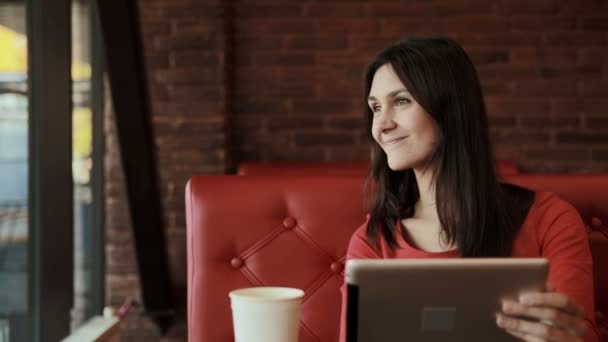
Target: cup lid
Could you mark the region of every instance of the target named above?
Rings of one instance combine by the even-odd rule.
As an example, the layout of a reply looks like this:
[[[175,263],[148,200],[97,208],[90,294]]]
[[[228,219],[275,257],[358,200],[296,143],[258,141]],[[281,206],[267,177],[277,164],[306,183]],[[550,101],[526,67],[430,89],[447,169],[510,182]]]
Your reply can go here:
[[[228,296],[232,299],[238,298],[242,300],[263,301],[273,300],[274,301],[301,299],[304,295],[304,291],[298,288],[280,287],[253,287],[249,288],[236,289],[230,292]]]

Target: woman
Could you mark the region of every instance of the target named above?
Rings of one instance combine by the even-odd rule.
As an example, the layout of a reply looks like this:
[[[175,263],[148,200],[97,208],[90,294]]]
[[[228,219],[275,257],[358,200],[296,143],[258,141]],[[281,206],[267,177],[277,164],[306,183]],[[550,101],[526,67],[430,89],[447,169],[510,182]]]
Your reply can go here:
[[[550,261],[549,284],[545,292],[522,296],[517,302],[505,301],[496,318],[497,325],[512,335],[526,341],[598,341],[593,317],[594,311],[591,256],[583,222],[573,207],[553,194],[533,191],[500,183],[495,173],[482,93],[474,66],[463,49],[452,40],[440,38],[410,39],[388,47],[377,56],[368,67],[365,80],[365,92],[367,127],[374,146],[370,174],[374,189],[374,199],[367,222],[355,232],[349,245],[347,259],[362,258],[529,257],[546,257]],[[340,341],[345,341],[344,304]],[[342,303],[346,303],[344,287]]]

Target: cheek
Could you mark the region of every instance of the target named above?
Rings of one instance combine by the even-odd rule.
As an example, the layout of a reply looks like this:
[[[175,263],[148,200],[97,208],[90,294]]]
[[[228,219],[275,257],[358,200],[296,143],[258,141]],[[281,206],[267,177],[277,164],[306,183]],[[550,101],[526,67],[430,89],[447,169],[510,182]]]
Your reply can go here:
[[[371,133],[375,141],[378,142],[379,137],[380,133],[380,129],[379,129],[377,124],[374,122],[371,127]]]

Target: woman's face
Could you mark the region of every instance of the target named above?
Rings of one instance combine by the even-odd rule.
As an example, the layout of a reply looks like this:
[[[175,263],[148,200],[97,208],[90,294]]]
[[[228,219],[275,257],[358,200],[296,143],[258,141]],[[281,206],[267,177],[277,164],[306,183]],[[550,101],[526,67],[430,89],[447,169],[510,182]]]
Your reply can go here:
[[[424,169],[427,165],[435,150],[438,142],[438,131],[432,117],[414,100],[393,70],[391,66],[387,64],[378,69],[374,76],[368,99],[368,104],[373,113],[372,134],[375,140],[386,153],[389,167],[394,171],[398,171],[412,168],[417,169]]]

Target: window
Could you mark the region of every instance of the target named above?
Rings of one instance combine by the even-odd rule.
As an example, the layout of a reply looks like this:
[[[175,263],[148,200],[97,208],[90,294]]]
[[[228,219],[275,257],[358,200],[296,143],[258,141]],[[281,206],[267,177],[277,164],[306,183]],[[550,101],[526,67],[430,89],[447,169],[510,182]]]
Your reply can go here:
[[[26,341],[28,309],[28,108],[27,85],[27,48],[25,2],[0,3],[0,77],[0,285],[0,340]]]
[[[102,98],[100,50],[97,30],[93,23],[91,0],[71,1],[71,18],[69,14],[70,1],[23,0],[0,3],[0,116],[0,341],[38,341],[44,339],[58,340],[92,316],[101,313],[103,305],[103,256],[102,159]],[[69,37],[68,24],[72,20],[72,64],[70,69]],[[40,19],[52,16],[53,22]]]

